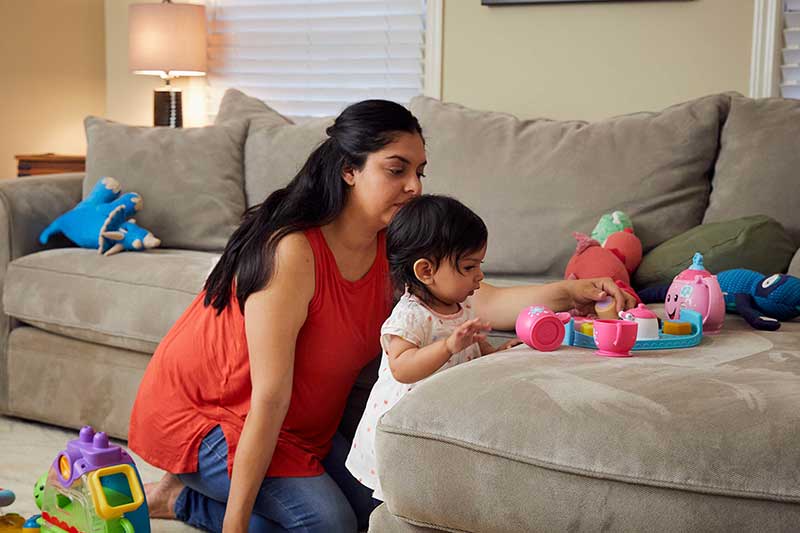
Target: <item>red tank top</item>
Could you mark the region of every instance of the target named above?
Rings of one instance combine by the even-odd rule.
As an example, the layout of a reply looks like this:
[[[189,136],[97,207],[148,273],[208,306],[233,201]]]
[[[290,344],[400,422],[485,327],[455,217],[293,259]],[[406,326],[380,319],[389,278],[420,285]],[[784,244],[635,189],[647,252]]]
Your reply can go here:
[[[250,405],[251,383],[244,319],[235,296],[221,314],[203,304],[204,292],[198,295],[160,343],[145,372],[132,412],[129,433],[129,447],[149,463],[172,473],[196,472],[199,445],[206,434],[217,425],[221,426],[229,448],[228,467],[230,474],[236,449]],[[379,337],[381,325],[390,312],[391,295],[383,232],[379,233],[376,259],[367,274],[355,282],[343,278],[319,227],[304,232],[313,250],[315,265],[315,289],[306,320],[297,337],[291,401],[266,475],[273,477],[299,477],[320,475],[324,470],[320,463],[329,451],[351,389],[361,369],[380,353]]]

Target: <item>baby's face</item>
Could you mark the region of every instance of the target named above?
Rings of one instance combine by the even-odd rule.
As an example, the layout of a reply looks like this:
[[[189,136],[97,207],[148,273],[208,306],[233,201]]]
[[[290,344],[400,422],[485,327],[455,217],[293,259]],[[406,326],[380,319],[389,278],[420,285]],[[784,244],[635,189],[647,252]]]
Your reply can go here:
[[[465,302],[466,298],[480,288],[480,283],[485,277],[480,267],[486,252],[486,245],[482,249],[468,254],[460,259],[456,266],[451,259],[443,260],[433,275],[434,282],[429,288],[436,298],[449,304]]]

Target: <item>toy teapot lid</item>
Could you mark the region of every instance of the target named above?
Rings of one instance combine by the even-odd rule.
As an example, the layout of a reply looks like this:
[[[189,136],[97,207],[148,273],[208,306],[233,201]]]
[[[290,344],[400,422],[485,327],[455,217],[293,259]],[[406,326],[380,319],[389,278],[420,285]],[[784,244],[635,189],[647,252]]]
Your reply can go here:
[[[658,319],[657,315],[648,308],[643,304],[639,304],[636,308],[628,309],[630,310],[620,311],[619,314],[620,318],[624,320],[628,320],[632,321],[638,319]]]
[[[705,269],[704,265],[703,256],[700,252],[696,252],[693,257],[692,265],[676,276],[675,280],[694,281],[698,276],[705,277],[710,277],[713,275]]]
[[[637,304],[639,305],[635,308],[627,310],[626,313],[630,313],[634,318],[651,319],[657,318],[657,315],[649,309],[646,305],[642,304]]]

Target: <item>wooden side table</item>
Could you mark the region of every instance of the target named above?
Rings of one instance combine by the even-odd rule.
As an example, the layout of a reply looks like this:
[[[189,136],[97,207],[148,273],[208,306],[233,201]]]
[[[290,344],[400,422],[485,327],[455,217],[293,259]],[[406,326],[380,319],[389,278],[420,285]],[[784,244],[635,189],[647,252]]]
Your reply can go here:
[[[44,154],[22,155],[16,155],[15,158],[18,162],[18,177],[42,175],[58,173],[73,172],[85,172],[85,156],[63,155],[51,153]]]

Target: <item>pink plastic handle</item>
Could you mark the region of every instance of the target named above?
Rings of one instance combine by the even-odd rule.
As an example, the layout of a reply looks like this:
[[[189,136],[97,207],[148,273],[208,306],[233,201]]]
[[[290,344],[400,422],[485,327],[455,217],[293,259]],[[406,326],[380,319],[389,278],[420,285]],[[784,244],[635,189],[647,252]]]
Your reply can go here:
[[[622,331],[622,323],[617,321],[616,326],[616,336],[613,344],[616,348],[619,344],[620,338]]]

